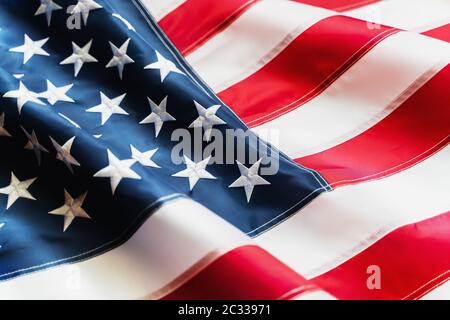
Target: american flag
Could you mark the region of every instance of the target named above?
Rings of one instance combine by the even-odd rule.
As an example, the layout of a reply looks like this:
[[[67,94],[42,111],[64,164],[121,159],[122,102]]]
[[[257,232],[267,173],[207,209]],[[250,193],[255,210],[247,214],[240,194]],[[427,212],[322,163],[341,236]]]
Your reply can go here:
[[[450,146],[450,0],[259,0],[0,0],[0,299],[450,299]],[[218,137],[231,129],[247,132],[245,157],[221,163],[212,159],[215,153],[200,157],[214,144],[231,152]],[[191,133],[200,131],[200,151],[180,154],[181,162],[173,162],[174,134],[180,130]],[[258,149],[254,142],[269,132],[276,132],[278,138],[263,143],[271,155],[277,155],[277,172],[269,175],[270,156],[251,158],[250,151]]]

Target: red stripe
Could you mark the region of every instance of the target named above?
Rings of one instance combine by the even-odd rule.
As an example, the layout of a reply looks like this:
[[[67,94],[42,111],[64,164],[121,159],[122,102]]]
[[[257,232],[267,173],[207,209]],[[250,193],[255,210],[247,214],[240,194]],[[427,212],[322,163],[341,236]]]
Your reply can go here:
[[[440,27],[424,32],[423,34],[431,37],[450,42],[450,24],[447,24]]]
[[[257,246],[249,246],[251,245],[237,248],[220,257],[182,286],[163,299],[206,299],[210,300],[219,299],[277,299],[281,297],[287,299],[291,297],[290,293],[297,295],[303,290],[304,292],[318,289],[314,285],[308,284],[306,280],[264,250]]]
[[[363,21],[348,17],[340,16],[333,16],[318,22],[300,35],[282,52],[258,71],[242,81],[223,91],[219,95],[248,125],[255,126],[268,121],[292,110],[309,100],[321,92],[377,43],[383,38],[397,30],[382,26],[380,29],[369,29]]]
[[[230,24],[257,0],[229,0],[225,1],[203,0],[188,0],[164,17],[159,23],[161,27],[184,56],[200,46],[210,38]]]
[[[424,85],[391,114],[374,126],[356,137],[337,146],[316,154],[295,160],[301,164],[319,171],[333,186],[340,185],[377,178],[395,173],[420,161],[431,155],[450,142],[450,91],[448,87],[450,80],[450,65],[448,65]]]
[[[353,9],[371,4],[381,0],[292,0],[294,1],[302,3],[320,7],[337,11],[344,11]]]
[[[312,280],[339,299],[417,299],[450,277],[450,211],[436,217],[417,223],[402,227],[392,232],[361,253],[334,269]],[[372,265],[379,266],[380,270],[381,288],[369,290],[367,286],[368,275],[367,268]]]

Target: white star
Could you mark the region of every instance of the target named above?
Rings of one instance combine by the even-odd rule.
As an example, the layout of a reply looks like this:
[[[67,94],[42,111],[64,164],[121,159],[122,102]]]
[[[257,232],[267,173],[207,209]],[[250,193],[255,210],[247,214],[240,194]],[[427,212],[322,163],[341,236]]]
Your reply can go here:
[[[20,198],[24,198],[32,200],[36,200],[27,190],[30,186],[37,178],[35,178],[23,181],[18,180],[12,171],[11,176],[10,184],[4,188],[0,188],[0,194],[8,195],[7,205],[6,209],[8,209]]]
[[[247,199],[247,202],[249,202],[253,191],[254,187],[258,185],[270,185],[270,183],[258,175],[260,165],[262,159],[260,159],[249,168],[245,166],[238,161],[236,161],[238,165],[241,175],[237,180],[232,183],[229,187],[244,187]]]
[[[56,215],[64,216],[64,222],[63,231],[64,233],[71,224],[75,218],[91,219],[91,218],[82,207],[84,201],[87,195],[87,191],[79,197],[75,199],[64,189],[64,197],[65,195],[64,205],[54,210],[49,212],[49,214]]]
[[[82,48],[80,48],[76,43],[72,42],[73,52],[73,54],[61,62],[60,63],[61,65],[70,64],[74,64],[74,76],[77,77],[77,76],[84,64],[84,63],[88,63],[97,62],[99,61],[91,55],[89,53],[92,43],[93,40],[91,40]]]
[[[163,82],[166,77],[172,72],[178,73],[184,75],[184,73],[176,67],[176,66],[172,61],[168,60],[164,57],[157,51],[156,50],[157,61],[148,65],[143,68],[146,69],[159,69],[160,71],[161,82]]]
[[[62,7],[57,4],[52,0],[40,0],[41,4],[35,13],[35,16],[40,15],[45,13],[47,18],[48,26],[50,26],[52,14],[52,12],[58,10],[62,9]]]
[[[7,92],[2,96],[5,98],[16,98],[17,100],[17,105],[19,113],[20,114],[23,107],[27,102],[33,102],[42,105],[46,105],[42,101],[37,98],[39,98],[39,94],[35,92],[28,90],[28,89],[20,80],[19,88],[18,90],[14,90]]]
[[[136,159],[131,159],[119,160],[109,149],[107,150],[108,156],[108,166],[107,166],[94,174],[94,177],[101,177],[110,178],[112,193],[114,194],[117,187],[122,179],[126,178],[133,179],[142,179],[139,175],[131,169],[131,166],[136,163]]]
[[[166,111],[167,105],[167,95],[161,102],[158,106],[156,103],[154,103],[149,97],[148,100],[152,111],[151,114],[141,121],[139,124],[145,124],[154,123],[155,125],[155,136],[157,137],[161,129],[164,122],[169,121],[173,121],[177,120]]]
[[[85,26],[87,23],[88,18],[91,10],[101,9],[103,7],[100,5],[92,0],[78,0],[78,2],[73,9],[71,13],[72,15],[75,14],[82,14],[83,19]]]
[[[150,167],[161,168],[155,162],[150,159],[154,156],[153,155],[158,151],[158,148],[150,150],[145,152],[141,152],[132,145],[130,145],[131,150],[132,154],[132,158],[134,159],[142,165],[145,166]]]
[[[207,171],[206,172],[206,167],[211,157],[211,156],[197,163],[196,163],[191,160],[186,156],[184,156],[185,161],[186,165],[186,169],[172,175],[172,176],[177,177],[187,177],[189,180],[190,190],[192,190],[196,184],[200,179],[217,179]]]
[[[130,58],[127,54],[128,47],[130,40],[131,39],[127,39],[122,45],[119,49],[114,44],[110,42],[111,49],[113,53],[113,56],[109,63],[106,66],[106,68],[115,67],[117,67],[119,74],[121,80],[123,76],[123,74],[124,66],[127,64],[134,63],[134,60]]]
[[[4,127],[5,118],[5,114],[3,113],[1,114],[0,115],[0,138],[1,136],[6,137],[11,137],[11,135]]]
[[[74,141],[76,137],[73,137],[63,144],[63,146],[59,145],[51,136],[50,139],[57,153],[56,158],[61,161],[64,162],[67,167],[72,174],[74,173],[71,165],[80,166],[80,164],[71,154],[71,149]]]
[[[24,54],[23,59],[23,64],[25,64],[35,55],[49,56],[49,55],[46,51],[42,49],[42,47],[49,39],[50,38],[41,39],[43,40],[33,41],[26,33],[24,36],[24,44],[21,46],[16,47],[9,50],[11,52],[23,53]]]
[[[194,101],[199,116],[188,128],[199,128],[203,127],[204,131],[204,137],[206,141],[210,141],[212,130],[214,125],[222,125],[227,123],[222,120],[217,115],[216,117],[216,113],[221,106],[219,105],[213,105],[207,109],[202,106],[198,102]]]
[[[37,159],[38,164],[40,167],[41,163],[41,152],[47,152],[48,154],[48,150],[40,144],[38,140],[34,130],[32,131],[31,135],[21,126],[22,129],[26,136],[29,142],[25,145],[24,149],[29,150],[33,150]]]
[[[86,112],[90,112],[101,113],[101,125],[104,125],[113,114],[129,115],[125,110],[120,107],[120,104],[124,98],[125,98],[126,94],[124,94],[115,98],[111,99],[101,92],[100,91],[101,103],[96,106],[86,110]]]
[[[68,85],[59,87],[56,87],[51,81],[47,80],[47,91],[40,93],[39,96],[48,100],[48,102],[52,105],[56,104],[58,101],[69,102],[74,102],[74,100],[65,94],[73,87],[73,84]]]

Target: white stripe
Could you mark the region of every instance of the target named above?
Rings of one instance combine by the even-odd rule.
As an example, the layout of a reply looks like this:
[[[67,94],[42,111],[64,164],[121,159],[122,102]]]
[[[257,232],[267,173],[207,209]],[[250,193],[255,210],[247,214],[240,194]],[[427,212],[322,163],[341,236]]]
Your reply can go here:
[[[20,277],[0,283],[0,299],[130,299],[142,298],[159,290],[206,256],[212,254],[216,256],[243,243],[247,243],[247,238],[239,231],[204,207],[190,200],[180,199],[167,203],[157,210],[125,244],[104,254],[82,262],[53,268]]]
[[[436,154],[413,167],[384,179],[357,185],[343,187],[321,195],[295,215],[281,224],[256,238],[258,244],[299,273],[309,278],[319,275],[337,266],[367,248],[379,239],[398,227],[427,219],[450,210],[450,198],[448,194],[450,187],[450,145]]]
[[[214,91],[218,92],[254,73],[279,53],[302,32],[318,21],[335,13],[326,10],[288,1],[279,1],[268,0],[258,2],[241,15],[238,19],[222,32],[218,34],[192,53],[186,57],[188,61],[205,81],[209,84]]]
[[[450,24],[450,19],[446,19],[443,21],[438,21],[434,22],[422,27],[414,29],[414,32],[421,33],[422,33],[438,28],[442,27],[448,24]]]
[[[289,156],[293,158],[297,158],[325,150],[348,140],[363,132],[387,116],[417,89],[450,61],[450,44],[445,42],[409,32],[400,32],[389,37],[377,45],[357,62],[320,95],[302,106],[276,119],[254,128],[255,132],[279,130],[279,148]],[[419,79],[418,83],[412,84]]]
[[[301,294],[297,296],[290,300],[336,300],[336,298],[324,291],[314,291],[312,292],[308,292],[304,294]]]
[[[422,297],[420,300],[450,300],[450,282],[448,279],[446,282],[433,290]]]
[[[157,21],[161,20],[162,18],[170,12],[174,10],[184,2],[187,0],[141,0],[142,4],[146,7],[156,20]]]
[[[375,23],[396,27],[401,29],[410,30],[418,29],[434,23],[440,21],[444,24],[450,22],[450,1],[446,0],[397,0],[393,1],[382,1],[366,6],[352,10],[346,11],[345,14],[357,18]],[[376,25],[368,24],[372,27],[376,27]]]

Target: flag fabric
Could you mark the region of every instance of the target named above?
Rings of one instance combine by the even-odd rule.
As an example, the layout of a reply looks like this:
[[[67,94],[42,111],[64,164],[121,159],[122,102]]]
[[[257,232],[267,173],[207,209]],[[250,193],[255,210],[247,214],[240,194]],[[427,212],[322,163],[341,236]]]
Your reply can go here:
[[[450,299],[450,91],[450,0],[359,1],[355,0],[231,0],[223,1],[201,0],[1,0],[0,5],[0,299],[10,299]],[[221,137],[230,132],[245,132],[243,157]],[[191,148],[200,140],[199,150],[177,149],[180,136],[187,133]],[[231,161],[216,161],[221,148]],[[267,136],[276,131],[277,140]],[[276,160],[276,172],[269,171]],[[259,157],[261,147],[268,153]]]

